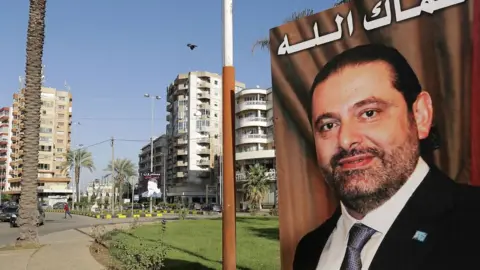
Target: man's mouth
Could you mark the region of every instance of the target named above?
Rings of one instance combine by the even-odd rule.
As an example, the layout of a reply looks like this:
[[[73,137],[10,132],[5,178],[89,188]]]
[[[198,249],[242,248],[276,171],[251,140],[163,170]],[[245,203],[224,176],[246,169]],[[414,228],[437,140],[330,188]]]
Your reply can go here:
[[[374,157],[373,155],[367,154],[360,154],[362,155],[357,155],[339,160],[338,165],[344,170],[350,170],[359,169],[363,168],[367,166],[373,161]]]

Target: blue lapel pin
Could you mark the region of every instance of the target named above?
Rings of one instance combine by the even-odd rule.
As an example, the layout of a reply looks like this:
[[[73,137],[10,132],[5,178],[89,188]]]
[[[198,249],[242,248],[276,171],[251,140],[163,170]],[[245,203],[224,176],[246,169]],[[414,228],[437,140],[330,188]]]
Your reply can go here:
[[[424,232],[420,231],[416,231],[412,239],[417,240],[415,241],[423,242],[425,241],[428,234]]]

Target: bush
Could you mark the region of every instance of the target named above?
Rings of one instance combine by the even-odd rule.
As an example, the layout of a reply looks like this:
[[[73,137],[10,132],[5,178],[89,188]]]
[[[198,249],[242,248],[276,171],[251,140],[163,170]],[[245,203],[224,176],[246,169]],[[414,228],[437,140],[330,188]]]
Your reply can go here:
[[[111,240],[110,245],[110,252],[113,258],[119,262],[118,265],[120,265],[122,270],[142,270],[146,269],[153,270],[159,270],[163,267],[169,248],[164,241],[164,237],[166,230],[166,221],[164,219],[158,228],[160,237],[154,241],[149,241],[135,236],[129,233],[125,233]]]
[[[179,220],[185,220],[189,212],[188,209],[184,208],[181,208],[178,213]]]
[[[272,208],[270,211],[270,215],[273,216],[278,216],[279,215],[278,208]]]

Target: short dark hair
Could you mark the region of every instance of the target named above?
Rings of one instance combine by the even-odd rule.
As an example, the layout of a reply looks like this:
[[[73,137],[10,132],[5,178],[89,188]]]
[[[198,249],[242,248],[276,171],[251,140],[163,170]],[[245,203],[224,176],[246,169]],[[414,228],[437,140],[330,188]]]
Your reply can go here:
[[[368,44],[358,46],[347,50],[333,57],[320,71],[315,78],[310,91],[310,102],[313,102],[313,95],[316,87],[332,75],[346,67],[359,65],[379,61],[385,62],[391,67],[392,79],[392,86],[401,92],[407,104],[408,110],[411,111],[414,102],[422,90],[419,80],[412,68],[402,54],[392,47],[380,44]],[[309,116],[311,122],[312,112],[310,107]]]
[[[340,71],[345,67],[354,66],[380,61],[390,65],[392,76],[392,86],[396,89],[403,95],[407,105],[408,111],[412,112],[413,108],[413,104],[423,89],[416,74],[404,56],[397,49],[381,44],[369,44],[358,46],[347,50],[333,57],[319,72],[316,76],[312,84],[310,92],[309,114],[309,121],[312,122],[312,109],[313,95],[316,87],[332,75]],[[421,141],[422,152],[430,152],[440,147],[440,141],[438,131],[434,124],[433,124],[428,137]]]

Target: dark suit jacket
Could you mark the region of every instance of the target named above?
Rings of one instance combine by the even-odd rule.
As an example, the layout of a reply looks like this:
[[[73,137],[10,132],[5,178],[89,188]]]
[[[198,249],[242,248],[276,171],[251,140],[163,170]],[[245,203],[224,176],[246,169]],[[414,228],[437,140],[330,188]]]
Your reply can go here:
[[[480,188],[457,184],[437,169],[431,166],[429,172],[395,220],[376,253],[369,269],[374,270],[388,270],[443,269],[447,270],[480,269]],[[339,207],[330,219],[323,224],[303,237],[297,246],[293,266],[293,270],[312,270],[316,269],[321,253],[341,214]],[[428,235],[423,243],[412,238],[418,230]],[[345,250],[337,250],[343,258]]]

